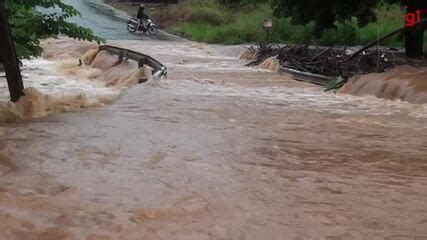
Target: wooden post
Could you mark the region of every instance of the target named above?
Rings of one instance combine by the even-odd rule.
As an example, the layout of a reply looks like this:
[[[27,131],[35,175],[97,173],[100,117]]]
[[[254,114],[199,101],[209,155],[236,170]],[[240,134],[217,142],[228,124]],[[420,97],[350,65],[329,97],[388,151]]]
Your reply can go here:
[[[0,0],[0,62],[4,64],[8,84],[11,100],[14,102],[18,101],[20,97],[24,95],[24,88],[18,60],[16,53],[15,46],[12,37],[8,19],[4,5],[4,0]]]

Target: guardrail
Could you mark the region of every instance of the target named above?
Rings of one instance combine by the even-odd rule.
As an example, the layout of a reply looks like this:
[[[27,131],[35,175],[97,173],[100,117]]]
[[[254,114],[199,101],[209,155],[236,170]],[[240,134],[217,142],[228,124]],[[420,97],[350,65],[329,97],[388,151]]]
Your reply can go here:
[[[323,75],[315,74],[307,72],[300,71],[293,69],[284,67],[280,67],[280,72],[284,74],[286,74],[292,76],[295,80],[302,81],[324,86],[334,79],[335,78],[328,77]]]
[[[135,51],[114,46],[108,45],[102,45],[98,47],[100,51],[105,51],[113,55],[114,55],[118,56],[120,60],[127,59],[125,60],[130,59],[136,61],[138,64],[139,69],[145,65],[147,65],[154,69],[153,70],[153,76],[157,78],[166,78],[167,76],[167,67],[161,63],[159,61],[148,55],[140,53]]]

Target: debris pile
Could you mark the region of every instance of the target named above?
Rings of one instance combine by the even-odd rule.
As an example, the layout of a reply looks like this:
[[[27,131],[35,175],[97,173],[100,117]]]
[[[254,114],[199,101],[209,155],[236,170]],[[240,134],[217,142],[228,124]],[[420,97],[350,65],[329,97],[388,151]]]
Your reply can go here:
[[[259,65],[269,58],[274,57],[278,59],[281,69],[288,69],[295,70],[311,74],[316,74],[325,76],[331,79],[339,79],[342,84],[346,82],[351,76],[376,72],[384,72],[391,69],[397,65],[421,65],[421,62],[410,61],[403,58],[401,53],[395,52],[388,49],[379,49],[367,50],[359,52],[348,48],[314,48],[307,45],[287,45],[283,46],[262,44],[256,47],[252,46],[247,49],[245,56],[255,56],[246,66],[255,66]]]

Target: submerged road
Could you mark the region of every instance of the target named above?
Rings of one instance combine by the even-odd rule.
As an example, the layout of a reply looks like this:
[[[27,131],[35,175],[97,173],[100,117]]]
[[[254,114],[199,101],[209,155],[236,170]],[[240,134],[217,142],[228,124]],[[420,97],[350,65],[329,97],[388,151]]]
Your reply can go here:
[[[119,99],[110,105],[84,109],[77,112],[53,114],[43,118],[0,125],[0,239],[81,240],[202,239],[237,240],[376,239],[427,239],[427,106],[381,100],[374,97],[357,97],[323,92],[319,87],[297,82],[272,72],[244,67],[236,57],[237,48],[202,44],[185,41],[158,41],[151,39],[122,40],[119,34],[126,34],[115,20],[96,11],[101,21],[96,23],[89,14],[94,12],[91,7],[79,8],[88,27],[98,26],[95,31],[114,38],[109,43],[151,55],[169,67],[169,79],[150,81],[127,90]],[[102,91],[89,84],[98,81],[91,76],[103,73],[86,68],[76,73],[80,79],[47,72],[48,60],[38,60],[37,64],[28,64],[24,72],[27,81],[47,81],[39,85],[59,95],[70,92],[68,88],[61,89],[61,84],[88,92]],[[51,107],[47,98],[31,101],[32,106]],[[88,99],[80,96],[72,102],[62,99],[62,104],[72,105]],[[102,21],[110,21],[111,33]]]

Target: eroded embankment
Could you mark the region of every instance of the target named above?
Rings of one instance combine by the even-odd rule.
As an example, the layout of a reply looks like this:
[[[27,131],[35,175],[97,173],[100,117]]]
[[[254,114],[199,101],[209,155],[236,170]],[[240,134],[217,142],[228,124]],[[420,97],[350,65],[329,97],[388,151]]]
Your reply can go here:
[[[400,66],[388,72],[382,73],[374,73],[355,77],[348,82],[340,91],[340,93],[356,95],[356,96],[373,95],[379,98],[394,100],[398,99],[412,103],[427,103],[427,69],[421,69],[409,66]]]
[[[23,71],[25,90],[25,95],[16,103],[9,102],[6,85],[0,86],[2,93],[0,97],[0,122],[7,122],[44,116],[53,112],[59,112],[74,111],[78,109],[93,106],[98,106],[111,103],[128,87],[135,85],[142,79],[148,79],[144,68],[139,69],[136,63],[128,60],[120,60],[104,51],[100,51],[97,44],[67,39],[49,39],[42,42],[44,51],[41,58],[25,61]]]

